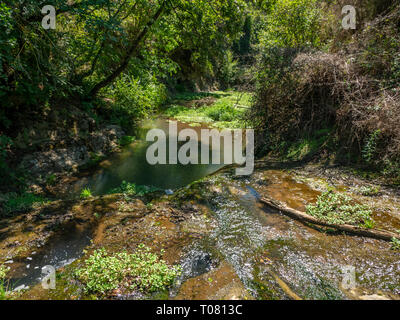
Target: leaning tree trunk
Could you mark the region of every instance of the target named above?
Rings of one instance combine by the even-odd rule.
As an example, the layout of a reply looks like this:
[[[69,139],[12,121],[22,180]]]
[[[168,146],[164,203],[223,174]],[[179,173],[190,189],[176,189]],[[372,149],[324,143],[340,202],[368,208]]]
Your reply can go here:
[[[110,84],[128,67],[130,59],[138,52],[139,46],[141,42],[146,36],[150,29],[160,17],[164,10],[166,1],[163,3],[152,18],[148,22],[144,28],[132,43],[120,65],[108,76],[104,79],[95,85],[90,92],[90,96],[94,97],[103,88]]]

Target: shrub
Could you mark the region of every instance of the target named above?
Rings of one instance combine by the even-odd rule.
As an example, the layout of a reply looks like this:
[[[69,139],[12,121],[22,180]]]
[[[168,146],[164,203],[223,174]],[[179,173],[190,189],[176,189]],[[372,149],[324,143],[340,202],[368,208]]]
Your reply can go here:
[[[85,188],[81,191],[80,198],[82,199],[86,199],[92,197],[92,193],[90,189],[91,188]]]
[[[400,173],[398,162],[400,154],[400,131],[398,127],[400,119],[398,111],[400,106],[399,73],[400,67],[400,45],[398,27],[400,23],[400,6],[397,4],[381,16],[377,16],[364,27],[353,34],[347,32],[343,35],[343,27],[339,32],[326,46],[324,51],[316,52],[318,41],[313,45],[297,45],[297,36],[285,36],[288,30],[284,24],[279,31],[280,21],[291,15],[291,9],[276,20],[276,25],[272,24],[265,32],[259,63],[257,99],[248,117],[257,133],[256,139],[257,152],[265,154],[269,151],[275,151],[284,140],[288,144],[313,135],[313,133],[324,127],[334,127],[329,141],[337,152],[336,160],[350,162],[361,162],[369,167],[382,169],[389,176],[399,181]],[[286,7],[292,5],[283,0],[276,2],[278,7],[282,3]],[[323,13],[324,22],[333,7]],[[324,151],[330,151],[325,144]],[[276,7],[272,12],[280,12]],[[294,7],[299,1],[293,1]],[[282,33],[282,38],[275,36]]]
[[[135,140],[136,139],[132,136],[124,136],[120,139],[119,144],[122,146],[126,146],[132,144]]]
[[[228,88],[232,86],[235,80],[238,70],[238,61],[234,59],[234,57],[232,51],[228,50],[227,52],[226,50],[223,60],[222,65],[220,68],[220,81],[221,81],[224,88]]]
[[[320,28],[319,23],[321,15],[320,11],[316,4],[317,0],[277,0],[272,8],[271,12],[268,16],[265,26],[265,30],[261,36],[261,44],[265,47],[291,47],[316,46],[320,43],[319,36],[319,32]]]
[[[364,196],[375,196],[380,194],[381,190],[382,189],[378,186],[363,186],[358,190],[358,194],[359,193]]]
[[[307,205],[307,213],[322,221],[333,224],[349,224],[368,228],[372,228],[374,225],[373,221],[371,217],[372,211],[366,206],[355,203],[353,199],[341,193],[336,193],[332,191],[328,191],[319,196],[315,205]]]
[[[393,237],[391,242],[392,244],[392,250],[400,250],[400,240],[398,239]]]
[[[76,271],[76,275],[85,285],[85,292],[92,293],[106,294],[115,289],[139,290],[145,293],[149,293],[162,290],[171,285],[176,277],[180,272],[180,267],[175,266],[171,267],[169,266],[155,254],[151,253],[149,248],[143,245],[139,245],[133,255],[126,252],[111,254],[104,248],[95,251],[85,262],[84,266]]]
[[[3,209],[6,215],[14,212],[23,212],[28,210],[36,206],[44,203],[45,199],[40,196],[30,193],[25,192],[21,194],[14,193],[10,193],[6,194],[6,200],[3,206]]]
[[[362,153],[364,160],[368,163],[370,163],[374,156],[376,152],[377,144],[380,137],[381,131],[382,130],[376,130],[370,135],[362,151]]]
[[[124,76],[117,80],[111,87],[106,90],[106,94],[113,102],[111,112],[111,119],[114,123],[122,126],[125,128],[131,128],[132,123],[146,118],[165,102],[167,98],[165,86],[158,83],[155,79],[151,79],[145,82],[131,76]]]
[[[3,265],[0,265],[0,300],[6,300],[9,298],[7,293],[6,284],[6,276],[10,268]]]
[[[138,185],[124,181],[123,181],[121,185],[117,188],[115,188],[109,191],[110,194],[121,193],[125,195],[126,196],[133,196],[135,195],[142,196],[148,193],[152,193],[161,189],[152,186],[148,186]]]

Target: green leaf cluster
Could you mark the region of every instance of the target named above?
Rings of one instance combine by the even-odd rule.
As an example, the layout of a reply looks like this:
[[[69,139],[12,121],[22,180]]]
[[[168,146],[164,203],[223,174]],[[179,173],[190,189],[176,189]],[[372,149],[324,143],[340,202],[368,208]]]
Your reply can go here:
[[[308,205],[306,208],[308,214],[322,221],[332,224],[347,224],[369,228],[373,228],[374,224],[372,217],[372,211],[367,206],[356,203],[352,198],[344,194],[331,191],[328,191],[319,196],[315,205]]]
[[[146,293],[150,293],[163,290],[172,284],[174,280],[180,273],[180,268],[176,266],[172,267],[168,265],[155,254],[151,252],[149,248],[140,244],[134,253],[121,252],[112,254],[104,248],[94,251],[92,255],[85,261],[84,266],[76,271],[76,275],[81,282],[85,284],[85,290],[87,293],[106,294],[113,290],[118,289],[130,291],[140,291]]]

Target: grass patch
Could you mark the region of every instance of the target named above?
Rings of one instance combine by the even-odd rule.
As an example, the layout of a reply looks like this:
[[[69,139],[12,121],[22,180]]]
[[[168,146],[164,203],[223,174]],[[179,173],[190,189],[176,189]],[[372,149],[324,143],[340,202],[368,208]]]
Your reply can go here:
[[[346,195],[340,193],[336,193],[332,191],[328,191],[319,196],[315,205],[307,205],[307,213],[322,221],[332,224],[348,224],[368,228],[374,228],[374,222],[371,217],[372,211],[366,206],[355,203],[353,199]]]
[[[126,196],[136,196],[134,195],[140,196],[157,191],[160,191],[161,189],[151,186],[136,185],[136,184],[123,181],[121,185],[117,188],[112,189],[107,193],[112,194],[123,194]]]
[[[91,197],[92,197],[92,193],[90,189],[91,188],[85,188],[81,191],[80,196],[80,198],[83,199],[87,199]]]
[[[392,250],[395,250],[400,251],[400,240],[396,238],[393,237],[391,242],[392,246]]]
[[[381,188],[378,186],[362,186],[358,191],[358,193],[364,196],[376,196],[380,194],[381,192]]]
[[[139,245],[133,255],[126,252],[111,254],[104,248],[95,251],[85,262],[84,266],[76,271],[76,275],[81,282],[85,284],[85,293],[106,294],[116,289],[133,291],[138,290],[144,293],[149,293],[164,290],[171,285],[180,272],[180,266],[168,266],[165,261],[161,260],[158,255],[151,253],[149,248],[143,245]]]
[[[6,215],[8,215],[11,213],[24,212],[41,205],[47,201],[44,198],[28,192],[25,192],[21,194],[15,193],[9,193],[5,195],[5,201],[3,205],[3,210]]]
[[[174,100],[177,101],[188,101],[199,100],[208,97],[220,98],[224,96],[229,94],[230,93],[222,92],[199,92],[183,91],[185,92],[180,92],[176,94],[175,93]]]
[[[209,105],[204,105],[197,108],[190,108],[177,103],[170,105],[165,112],[167,116],[186,123],[206,123],[218,128],[244,128],[245,124],[243,120],[244,113],[251,104],[252,95],[249,93],[227,92],[217,92],[213,93],[203,93],[202,98],[209,96],[211,96],[218,99],[213,104]],[[198,96],[186,94],[185,100],[178,96],[175,101],[194,101],[201,97]]]
[[[3,265],[0,265],[0,300],[10,300],[11,298],[7,291],[6,277],[8,272],[10,269],[10,268]]]

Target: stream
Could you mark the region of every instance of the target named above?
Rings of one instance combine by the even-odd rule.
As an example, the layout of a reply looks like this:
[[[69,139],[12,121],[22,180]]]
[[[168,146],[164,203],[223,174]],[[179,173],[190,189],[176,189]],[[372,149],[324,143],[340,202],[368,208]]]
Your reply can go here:
[[[146,135],[148,131],[155,128],[163,130],[167,134],[165,143],[168,146],[170,139],[178,140],[176,136],[169,137],[169,121],[165,119],[158,119],[156,120],[150,120],[143,123],[140,131],[138,140],[125,148],[122,153],[116,155],[103,163],[103,167],[96,171],[92,175],[83,178],[72,187],[72,194],[79,195],[80,190],[84,188],[90,188],[94,195],[101,195],[105,194],[111,190],[120,186],[123,181],[143,185],[151,186],[166,190],[171,190],[183,187],[218,170],[223,167],[223,164],[195,165],[170,164],[162,165],[150,165],[146,158],[146,151],[153,142],[146,142]],[[189,128],[196,131],[199,138],[202,129],[209,129],[204,125],[192,127],[185,123],[178,122],[178,132]],[[224,151],[223,144],[221,144],[221,155]],[[212,152],[212,146],[208,145],[206,147]],[[199,143],[199,154],[200,156],[201,143]],[[168,158],[168,147],[167,149],[167,160]]]
[[[169,121],[165,119],[146,120],[140,129],[138,140],[124,148],[122,152],[111,157],[105,163],[89,175],[85,174],[80,180],[68,187],[68,195],[64,198],[77,198],[83,188],[90,188],[92,194],[97,196],[106,194],[115,188],[119,187],[124,181],[138,185],[145,185],[163,189],[168,193],[172,193],[174,189],[181,188],[222,168],[224,164],[218,165],[214,164],[204,165],[149,165],[146,159],[146,151],[151,143],[146,141],[146,133],[153,128],[161,129],[167,134],[165,143],[168,145],[170,139],[177,139],[177,136],[169,136]],[[57,269],[66,266],[82,256],[82,251],[90,242],[93,233],[89,230],[81,230],[73,226],[52,239],[49,244],[40,250],[40,254],[33,255],[24,260],[12,261],[13,276],[11,282],[11,287],[18,288],[28,287],[39,282],[41,278],[41,268],[49,264]],[[200,138],[201,129],[209,129],[205,126],[191,127],[187,124],[178,121],[178,132],[189,128],[195,130]],[[225,151],[221,143],[221,155]],[[199,143],[199,156],[202,145]],[[208,145],[210,153],[214,150]]]
[[[289,218],[259,203],[258,198],[265,193],[297,210],[304,210],[307,204],[315,201],[320,192],[312,183],[297,180],[293,174],[280,170],[258,170],[250,177],[236,177],[231,173],[224,172],[209,177],[190,187],[184,187],[220,169],[223,165],[147,165],[146,150],[149,144],[144,141],[146,132],[152,128],[160,128],[168,132],[168,120],[156,120],[145,124],[139,139],[119,154],[112,157],[91,175],[86,176],[70,187],[71,193],[77,195],[83,187],[89,187],[97,195],[103,195],[117,187],[124,181],[157,187],[191,199],[185,204],[152,210],[141,218],[142,224],[135,226],[135,222],[126,223],[134,214],[127,210],[123,220],[115,220],[120,213],[108,212],[116,209],[104,209],[107,215],[100,221],[107,226],[113,243],[123,240],[126,232],[136,241],[144,241],[149,234],[156,248],[175,245],[179,248],[169,254],[170,261],[181,264],[183,271],[175,286],[170,290],[168,298],[177,299],[304,299],[398,299],[400,295],[400,253],[392,251],[388,242],[335,233],[324,232]],[[78,224],[69,224],[28,259],[16,260],[10,265],[13,270],[12,284],[14,288],[18,286],[33,286],[40,282],[40,267],[51,265],[57,268],[65,267],[83,255],[83,250],[95,238],[96,228]],[[170,223],[171,217],[165,214],[176,210],[186,212],[181,222]],[[349,268],[354,270],[354,286],[348,287],[344,281],[344,274]],[[382,215],[382,223],[394,222],[397,227],[399,220]],[[207,207],[207,214],[198,213],[197,201]],[[179,129],[188,128],[187,124],[179,123]],[[137,208],[138,215],[146,209]],[[197,132],[206,127],[194,127]],[[48,294],[41,292],[41,299]]]

